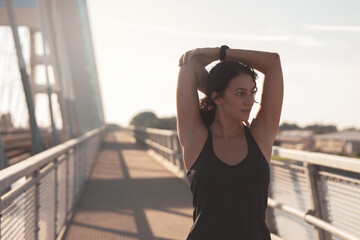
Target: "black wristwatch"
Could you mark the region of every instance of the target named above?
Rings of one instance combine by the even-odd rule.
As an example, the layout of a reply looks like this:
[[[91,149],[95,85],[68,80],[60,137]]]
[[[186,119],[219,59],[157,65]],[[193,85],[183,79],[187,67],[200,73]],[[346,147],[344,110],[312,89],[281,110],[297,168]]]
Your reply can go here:
[[[230,48],[226,45],[222,45],[220,48],[220,50],[219,57],[220,61],[224,61],[226,57],[226,50]]]

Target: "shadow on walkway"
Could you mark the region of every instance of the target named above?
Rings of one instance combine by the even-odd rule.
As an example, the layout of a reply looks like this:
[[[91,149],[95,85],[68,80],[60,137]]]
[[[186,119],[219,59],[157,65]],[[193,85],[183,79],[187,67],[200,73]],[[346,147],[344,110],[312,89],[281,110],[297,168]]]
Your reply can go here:
[[[135,143],[134,139],[124,131],[107,133],[89,179],[86,183],[72,219],[63,239],[137,239],[146,240],[157,239],[161,240],[170,239],[185,239],[192,224],[192,198],[190,190],[186,184],[160,165],[147,154],[145,148]]]

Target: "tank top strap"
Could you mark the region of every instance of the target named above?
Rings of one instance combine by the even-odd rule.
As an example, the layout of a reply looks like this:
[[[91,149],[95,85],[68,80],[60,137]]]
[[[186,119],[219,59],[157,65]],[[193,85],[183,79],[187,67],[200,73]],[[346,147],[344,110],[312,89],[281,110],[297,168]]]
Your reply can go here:
[[[265,159],[266,162],[266,159],[263,154],[261,150],[256,141],[252,135],[249,128],[245,126],[245,132],[247,136],[248,148],[248,150],[254,153],[256,152],[260,154],[261,157]]]
[[[248,127],[246,126],[244,126],[244,130],[246,139],[248,145],[248,149],[251,147],[249,146],[253,144],[252,143],[251,139],[252,139],[250,131]]]
[[[203,150],[207,151],[210,146],[211,148],[212,144],[212,134],[210,128],[211,127],[207,127],[208,131],[208,134],[207,139],[203,147]]]
[[[211,128],[207,126],[208,132],[208,137],[207,139],[208,141],[210,137],[211,140],[212,134],[210,129]]]

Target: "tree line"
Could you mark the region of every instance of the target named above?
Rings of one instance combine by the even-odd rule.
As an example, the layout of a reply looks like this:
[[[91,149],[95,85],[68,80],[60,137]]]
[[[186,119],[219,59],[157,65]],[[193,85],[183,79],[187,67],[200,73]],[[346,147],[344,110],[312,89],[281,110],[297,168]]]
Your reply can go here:
[[[131,119],[130,124],[131,125],[139,127],[154,128],[172,130],[176,130],[177,128],[177,122],[176,117],[158,118],[153,112],[147,111],[146,112],[142,112],[138,114]]]
[[[131,119],[130,124],[135,126],[142,127],[153,128],[173,130],[177,130],[176,117],[172,117],[160,118],[156,116],[157,115],[150,111],[145,111],[136,115]],[[322,134],[327,133],[334,132],[338,131],[337,126],[335,125],[311,124],[304,127],[301,127],[296,124],[293,124],[284,122],[279,126],[279,130],[310,130],[314,132],[314,134]],[[356,128],[348,128],[344,130],[356,130]]]

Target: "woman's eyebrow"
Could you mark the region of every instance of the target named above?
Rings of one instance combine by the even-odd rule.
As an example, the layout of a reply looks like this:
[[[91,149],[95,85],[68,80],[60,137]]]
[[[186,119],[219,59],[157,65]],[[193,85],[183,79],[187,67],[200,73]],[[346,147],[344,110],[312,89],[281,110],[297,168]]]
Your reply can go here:
[[[237,88],[235,89],[234,90],[234,91],[239,90],[248,90],[244,88]]]
[[[245,90],[246,91],[248,89],[244,88],[240,88],[242,87],[234,89],[234,91],[241,90]],[[250,89],[252,90],[257,89],[255,88],[257,87],[253,87],[253,88]]]

